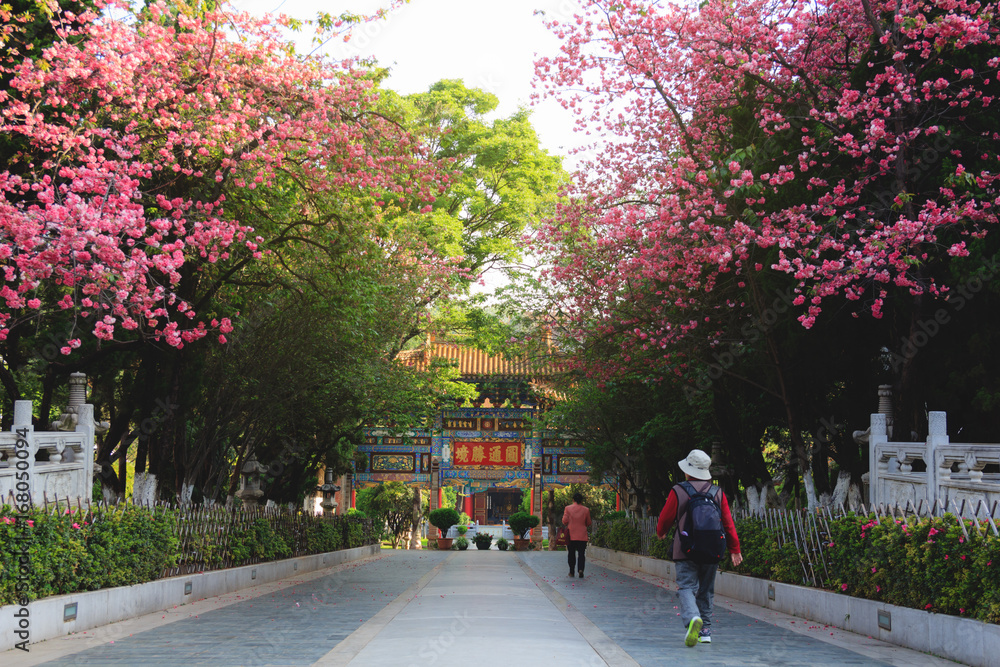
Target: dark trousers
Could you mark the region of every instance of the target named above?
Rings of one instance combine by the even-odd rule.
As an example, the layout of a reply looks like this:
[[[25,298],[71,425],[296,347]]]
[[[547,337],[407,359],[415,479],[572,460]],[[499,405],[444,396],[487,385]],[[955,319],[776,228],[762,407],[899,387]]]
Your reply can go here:
[[[585,564],[585,551],[587,544],[587,540],[579,541],[570,540],[567,549],[569,567],[571,571],[576,571],[583,572]]]

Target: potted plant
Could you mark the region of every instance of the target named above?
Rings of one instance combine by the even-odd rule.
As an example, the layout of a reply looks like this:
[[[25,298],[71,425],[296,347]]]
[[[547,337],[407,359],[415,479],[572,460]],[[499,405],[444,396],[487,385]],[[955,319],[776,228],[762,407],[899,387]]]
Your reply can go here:
[[[428,516],[430,523],[439,529],[441,536],[438,540],[438,549],[445,550],[450,549],[452,545],[452,539],[445,537],[452,526],[458,523],[459,517],[457,511],[452,508],[439,508],[430,512]]]
[[[507,539],[501,536],[497,541],[497,545],[498,549],[504,551],[508,550],[510,543]]]
[[[473,537],[473,541],[479,550],[486,550],[490,549],[492,543],[493,537],[491,534],[484,532],[478,532]]]
[[[467,538],[463,536],[459,536],[453,540],[453,545],[459,550],[467,550],[469,546],[469,542]]]
[[[524,537],[528,531],[538,525],[540,521],[536,515],[521,511],[513,514],[508,519],[508,523],[514,535],[514,545],[517,550],[522,550],[527,547],[528,539]]]
[[[465,525],[460,523],[455,527],[456,533],[460,536],[465,536],[469,528]]]

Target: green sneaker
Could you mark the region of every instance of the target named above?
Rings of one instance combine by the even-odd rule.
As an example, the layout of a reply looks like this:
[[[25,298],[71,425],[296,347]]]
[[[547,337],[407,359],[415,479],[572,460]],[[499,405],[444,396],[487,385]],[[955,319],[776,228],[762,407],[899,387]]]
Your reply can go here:
[[[696,616],[691,619],[688,626],[687,633],[685,637],[685,645],[688,647],[692,647],[698,642],[699,634],[703,624],[702,618]]]

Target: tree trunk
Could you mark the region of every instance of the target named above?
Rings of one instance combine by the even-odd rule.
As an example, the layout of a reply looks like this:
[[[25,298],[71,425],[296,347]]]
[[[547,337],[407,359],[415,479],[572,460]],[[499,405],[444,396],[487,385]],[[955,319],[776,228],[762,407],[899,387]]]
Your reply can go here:
[[[124,436],[120,445],[121,451],[119,461],[118,484],[116,490],[118,497],[120,501],[125,499],[127,492],[127,459],[129,442]]]
[[[773,329],[769,328],[764,335],[769,355],[774,366],[779,389],[778,394],[785,410],[787,424],[797,470],[788,472],[796,472],[801,475],[808,507],[811,511],[817,506],[816,493],[809,456],[802,435],[797,408],[793,399],[794,394],[785,373],[785,367],[781,350]],[[764,312],[764,302],[756,282],[750,281],[755,303],[759,312]],[[786,489],[790,481],[794,487],[795,479],[786,480]]]
[[[422,548],[419,528],[421,517],[421,492],[418,486],[413,489],[413,503],[411,519],[411,532],[409,548],[414,550]],[[342,487],[342,501],[349,504],[349,500],[343,500],[346,487]],[[350,491],[346,489],[346,495],[349,495]]]

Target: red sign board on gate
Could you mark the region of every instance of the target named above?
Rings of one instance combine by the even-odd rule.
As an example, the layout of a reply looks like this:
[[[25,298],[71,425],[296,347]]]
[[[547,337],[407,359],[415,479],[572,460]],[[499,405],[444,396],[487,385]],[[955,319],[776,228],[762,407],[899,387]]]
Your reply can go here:
[[[522,463],[523,444],[518,442],[454,442],[452,449],[453,466],[490,467],[498,466],[521,467]]]

